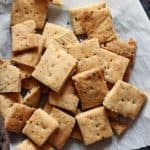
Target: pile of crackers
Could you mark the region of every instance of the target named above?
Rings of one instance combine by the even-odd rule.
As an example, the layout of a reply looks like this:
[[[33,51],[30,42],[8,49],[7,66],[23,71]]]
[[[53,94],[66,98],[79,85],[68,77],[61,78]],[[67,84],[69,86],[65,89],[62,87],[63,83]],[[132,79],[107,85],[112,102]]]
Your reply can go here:
[[[81,8],[73,8],[69,10],[73,27],[73,31],[66,28],[46,21],[49,3],[47,0],[14,0],[12,6],[11,20],[12,42],[12,56],[11,60],[0,60],[0,110],[4,118],[5,123],[5,127],[9,132],[20,133],[24,134],[26,138],[23,142],[19,143],[15,149],[22,150],[28,149],[33,150],[43,150],[62,149],[70,137],[82,141],[85,145],[89,145],[107,138],[111,138],[115,134],[119,135],[123,133],[137,117],[146,99],[146,95],[128,82],[135,60],[136,49],[137,47],[134,39],[130,39],[126,41],[121,40],[117,34],[113,24],[111,13],[105,2],[95,4]],[[39,105],[43,101],[41,97],[48,95],[47,99],[43,106]],[[78,40],[78,36],[83,34],[87,37],[83,40]]]

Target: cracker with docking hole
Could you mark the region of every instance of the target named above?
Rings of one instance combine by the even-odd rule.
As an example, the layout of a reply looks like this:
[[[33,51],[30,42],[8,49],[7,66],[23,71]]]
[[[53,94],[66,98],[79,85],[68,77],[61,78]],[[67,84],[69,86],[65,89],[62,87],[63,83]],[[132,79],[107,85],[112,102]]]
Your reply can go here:
[[[32,50],[23,52],[22,53],[14,54],[12,58],[12,60],[14,63],[21,64],[31,67],[33,67],[34,68],[38,63],[42,54],[45,44],[45,38],[42,36],[38,34],[37,33],[38,41],[38,48],[33,48]]]
[[[68,111],[74,114],[76,113],[79,101],[79,99],[77,95],[75,93],[75,89],[73,83],[71,79],[69,79],[63,87],[59,93],[56,93],[52,91],[50,91],[49,96],[49,102],[50,104],[58,107]]]
[[[146,100],[146,95],[135,87],[130,84],[123,81],[119,80],[114,86],[111,91],[107,94],[104,100],[103,105],[109,110],[113,112],[115,112],[125,117],[125,118],[129,118],[133,120],[135,120]]]
[[[93,56],[94,54],[95,56],[97,51],[100,47],[99,44],[98,39],[94,38],[92,39],[83,41],[83,42],[71,45],[67,47],[67,52],[74,57],[79,61],[83,59],[83,58],[87,58]]]
[[[74,31],[69,30],[71,31],[66,31],[63,33],[53,38],[61,45],[61,46],[65,48],[69,45],[71,45],[77,43],[78,43],[78,41],[76,37],[73,32]],[[46,42],[46,46],[47,48],[50,42],[51,42],[51,38],[48,38]]]
[[[106,7],[106,6],[105,2],[103,2],[95,4],[80,8],[74,8],[70,9],[70,14],[73,26],[73,27],[75,34],[79,35],[80,34],[85,34],[86,32],[83,25],[82,24],[82,19],[83,13],[85,13],[87,11],[99,10]]]
[[[12,132],[16,133],[20,133],[24,127],[26,123],[27,119],[28,120],[32,114],[34,110],[34,109],[25,105],[17,103],[14,103],[10,108],[5,119],[5,126],[6,130]]]
[[[117,40],[112,41],[107,43],[101,44],[101,47],[105,49],[115,53],[124,57],[128,58],[131,62],[132,66],[134,64],[135,60],[136,51],[137,45],[136,41],[133,39],[131,38],[127,41],[123,41],[119,39]]]
[[[40,86],[36,86],[34,87],[30,90],[29,90],[23,99],[23,104],[27,105],[31,107],[37,107],[39,103],[41,95],[41,90]]]
[[[91,69],[100,67],[101,66],[101,62],[100,64],[99,59],[97,55],[92,56],[87,58],[84,58],[78,62],[77,69],[78,73],[81,72],[83,72]]]
[[[104,9],[89,11],[90,12],[86,11],[87,12],[83,13],[82,20],[82,24],[85,28],[85,30],[88,36],[88,38],[98,38],[100,43],[103,43],[111,41],[117,39],[117,35],[115,30],[113,24],[110,12],[108,8],[102,8]]]
[[[112,130],[108,119],[105,111],[104,107],[98,107],[93,109],[92,109],[85,112],[81,113],[76,116],[77,121],[83,137],[84,143],[86,145],[92,144],[98,141],[100,141],[106,138],[108,138],[112,136]]]
[[[101,105],[103,102],[104,98],[106,95],[108,91],[107,85],[105,81],[104,82],[104,78],[100,68],[95,68],[84,72],[82,72],[72,77],[75,82],[75,86],[79,97],[81,102],[81,106],[82,110],[88,109],[94,107]]]
[[[0,60],[0,93],[8,93],[12,92],[13,93],[20,92],[21,90],[21,75],[20,70],[16,67],[12,65],[8,62],[6,61]]]
[[[38,48],[39,43],[37,34],[33,33],[23,33],[14,37],[12,37],[12,51],[15,53],[26,51],[32,51],[33,48]]]
[[[24,0],[20,1],[21,0],[14,0],[12,4],[11,15],[11,25],[15,25],[15,24],[23,22],[27,20],[33,20],[37,23],[36,24],[37,29],[42,29],[46,20],[48,10],[48,6],[49,2],[48,0],[40,1],[42,0],[27,0],[29,1]]]
[[[59,125],[56,119],[55,119],[50,115],[49,115],[44,111],[40,109],[37,109],[32,115],[30,118],[27,122],[27,123],[22,131],[22,133],[26,135],[28,137],[36,144],[39,146],[42,146],[53,132],[57,129]]]
[[[16,102],[20,103],[22,100],[22,95],[21,97],[20,93],[7,93],[5,94],[0,94],[0,112],[2,115],[4,119],[5,119],[10,108],[11,106],[12,108],[13,103],[18,103]]]
[[[71,74],[74,68],[76,67],[77,61],[75,58],[68,54],[62,49],[58,43],[53,40],[49,46],[46,50],[39,63],[32,74],[32,76],[41,82],[45,85],[52,89],[53,91],[58,92],[59,92],[67,79]]]
[[[65,144],[69,138],[72,131],[74,127],[75,123],[75,119],[71,116],[64,112],[56,108],[52,108],[50,115],[54,117],[59,123],[59,127],[58,130],[55,131],[52,135],[49,140],[49,142],[53,145],[58,149],[62,149]]]

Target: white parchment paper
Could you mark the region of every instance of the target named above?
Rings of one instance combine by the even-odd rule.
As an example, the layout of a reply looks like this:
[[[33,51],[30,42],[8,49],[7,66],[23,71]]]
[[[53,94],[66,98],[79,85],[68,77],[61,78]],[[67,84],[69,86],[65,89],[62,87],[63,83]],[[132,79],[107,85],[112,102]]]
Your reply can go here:
[[[147,17],[139,1],[137,0],[107,0],[107,3],[111,10],[115,26],[117,31],[121,38],[126,40],[131,37],[135,38],[138,43],[138,47],[136,61],[132,74],[130,82],[137,87],[147,93],[147,94],[150,99],[150,22]],[[73,140],[69,140],[69,141],[64,148],[64,150],[104,150],[102,149],[111,150],[129,150],[139,148],[145,146],[150,145],[150,104],[149,99],[140,115],[133,125],[129,128],[125,134],[119,137],[115,136],[111,139],[106,140],[87,147],[83,146],[83,144],[77,141]],[[10,18],[10,12],[11,0],[0,0],[0,57],[10,58],[11,45],[10,32],[10,24],[9,26]],[[70,28],[70,25],[67,25],[67,22],[70,21],[68,12],[68,8],[80,6],[79,7],[94,3],[95,2],[99,2],[99,0],[63,0],[64,4],[62,8],[50,6],[48,17],[48,21],[59,24],[66,27]],[[14,150],[14,146],[17,142],[19,138],[17,135],[13,136],[11,149]]]

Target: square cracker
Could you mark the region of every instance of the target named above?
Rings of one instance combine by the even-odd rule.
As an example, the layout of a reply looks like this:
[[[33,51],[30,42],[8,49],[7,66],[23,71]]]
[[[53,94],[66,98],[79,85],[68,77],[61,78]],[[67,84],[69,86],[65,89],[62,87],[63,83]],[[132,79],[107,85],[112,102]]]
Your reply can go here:
[[[14,103],[12,107],[10,107],[10,108],[7,115],[5,119],[5,126],[6,130],[11,132],[20,133],[24,127],[26,123],[26,122],[30,117],[32,114],[34,110],[33,108],[27,106],[22,104]]]
[[[37,34],[33,33],[22,33],[24,34],[20,34],[16,36],[12,37],[12,51],[15,53],[26,51],[30,51],[34,48],[38,48],[39,42]]]
[[[146,97],[144,93],[143,93],[135,87],[130,84],[120,80],[117,82],[112,89],[107,95],[104,100],[103,105],[109,110],[113,112],[115,112],[123,116],[131,119],[134,120],[137,116],[146,99]]]
[[[4,118],[5,119],[10,108],[11,106],[12,108],[12,105],[16,102],[20,103],[22,100],[22,98],[20,94],[18,93],[8,93],[6,94],[0,94],[0,112]]]
[[[53,40],[49,46],[46,50],[39,63],[32,74],[32,76],[56,92],[59,92],[62,87],[69,76],[71,75],[72,71],[76,66],[76,62],[77,62],[75,58],[68,54],[62,49],[58,43]]]
[[[58,127],[58,122],[53,117],[49,115],[44,111],[40,109],[37,109],[30,118],[27,122],[27,123],[23,130],[22,129],[22,133],[26,135],[28,137],[36,144],[39,146],[43,145],[48,138]]]
[[[112,130],[108,119],[105,111],[104,107],[98,107],[79,114],[76,117],[77,121],[83,137],[84,143],[86,145],[92,144],[105,138],[111,137],[112,135]]]
[[[100,43],[103,43],[111,41],[117,38],[116,32],[113,26],[112,20],[110,12],[108,8],[103,8],[103,9],[91,11],[83,13],[82,20],[82,24],[85,28],[86,32],[88,36],[88,38],[98,38]]]
[[[21,90],[21,77],[20,70],[16,67],[5,61],[1,60],[0,61],[0,93],[20,92]]]
[[[122,80],[127,69],[129,63],[129,59],[116,54],[109,51],[105,50],[101,48],[102,49],[97,50],[96,54],[98,55],[101,65],[102,69],[103,67],[104,73],[104,77],[106,81],[113,84],[117,82],[118,80]]]
[[[107,94],[108,90],[106,82],[105,82],[100,68],[95,68],[84,72],[82,72],[72,77],[75,82],[75,86],[78,94],[80,98],[81,104],[82,111],[83,110],[88,109],[102,104],[103,101],[106,94]]]
[[[84,12],[89,11],[95,10],[99,10],[106,7],[106,6],[105,2],[101,2],[101,3],[94,4],[86,7],[78,8],[74,8],[70,9],[70,13],[73,26],[73,28],[76,35],[77,33],[77,35],[86,33],[86,32],[83,26],[82,25],[82,16]]]
[[[39,45],[38,43],[38,48],[35,48],[29,51],[26,51],[18,54],[14,54],[12,60],[14,63],[21,64],[31,67],[33,67],[34,68],[38,63],[42,54],[45,44],[45,38],[43,36],[39,35],[37,35],[38,37],[38,41]]]
[[[76,113],[79,101],[79,99],[77,95],[75,93],[75,89],[72,81],[70,80],[72,79],[68,80],[59,93],[57,93],[50,91],[49,96],[49,102],[50,104],[66,110],[74,114],[75,113]]]
[[[101,66],[101,62],[100,64],[99,59],[97,55],[92,56],[87,58],[84,58],[80,61],[78,62],[77,69],[78,73],[81,72],[83,72],[91,69],[96,68]]]
[[[123,41],[119,39],[117,40],[112,41],[107,43],[101,44],[101,47],[105,49],[115,53],[124,57],[128,58],[131,62],[132,66],[134,64],[136,51],[137,45],[135,40],[131,38],[127,41]]]
[[[75,119],[71,116],[56,108],[52,108],[52,110],[50,114],[59,122],[59,126],[58,130],[54,132],[52,136],[50,137],[49,142],[53,145],[58,149],[62,149],[62,148],[65,144],[69,138],[70,135],[74,127],[75,123]]]
[[[73,32],[74,31],[69,30],[71,31],[66,31],[63,33],[53,38],[61,45],[61,46],[65,48],[69,45],[71,45],[77,43],[78,43],[78,41],[76,37]],[[46,46],[47,48],[50,42],[51,42],[51,38],[48,38],[46,42]]]
[[[67,48],[67,52],[74,57],[79,61],[83,59],[83,58],[87,58],[91,56],[96,55],[97,50],[100,48],[99,44],[98,39],[94,38],[93,39],[82,41],[84,42],[73,44],[74,45],[69,45]]]
[[[23,104],[27,105],[31,107],[37,107],[39,103],[41,95],[41,90],[40,86],[36,86],[34,87],[30,90],[29,90],[23,99]]]
[[[49,1],[47,0],[42,0],[44,1],[38,0],[21,0],[23,1],[18,0],[14,0],[12,4],[11,17],[11,24],[14,25],[21,22],[28,20],[34,20],[36,23],[38,29],[42,29],[44,25],[46,18],[48,10],[48,5]]]

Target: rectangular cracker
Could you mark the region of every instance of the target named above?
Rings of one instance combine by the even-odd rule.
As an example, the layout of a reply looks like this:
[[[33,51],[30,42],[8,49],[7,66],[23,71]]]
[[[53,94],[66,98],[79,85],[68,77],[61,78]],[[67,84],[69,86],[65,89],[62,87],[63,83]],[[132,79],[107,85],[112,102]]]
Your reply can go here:
[[[105,111],[104,107],[98,107],[79,114],[76,117],[77,121],[83,137],[84,143],[86,145],[92,144],[96,142],[104,139],[107,138],[111,137],[113,133],[107,116]]]
[[[38,63],[42,54],[45,44],[45,38],[43,36],[39,35],[37,35],[38,37],[38,41],[39,45],[38,43],[38,48],[35,48],[31,50],[23,52],[18,54],[14,54],[12,58],[12,60],[14,63],[21,64],[31,67],[33,67],[34,68]]]
[[[99,59],[97,55],[92,56],[87,58],[83,58],[80,62],[79,60],[77,67],[77,72],[80,73],[78,72],[82,72],[95,68],[102,66],[101,65],[99,61]]]
[[[20,70],[16,67],[12,65],[5,61],[1,60],[0,61],[0,93],[20,92],[21,90],[21,77]]]
[[[76,113],[79,101],[79,99],[77,95],[75,93],[75,89],[72,81],[71,80],[70,78],[63,87],[63,89],[58,93],[57,93],[50,91],[49,96],[49,102],[50,104],[58,107],[68,111],[74,114],[75,113]]]
[[[58,92],[59,92],[62,87],[69,76],[71,75],[72,71],[76,66],[76,59],[72,57],[72,56],[68,54],[62,49],[58,43],[53,40],[52,41],[50,46],[49,44],[49,46],[42,57],[39,63],[32,74],[32,76],[41,82],[45,85],[52,89],[53,91]]]
[[[102,44],[101,43],[101,47],[105,49],[115,53],[122,56],[127,58],[130,59],[132,65],[134,64],[136,52],[137,45],[135,40],[131,38],[127,41],[123,41],[119,39],[114,41]]]
[[[11,132],[20,133],[24,127],[26,123],[26,122],[30,117],[32,114],[34,110],[33,108],[27,106],[22,104],[14,103],[10,108],[7,115],[5,119],[5,126],[6,130]]]
[[[0,94],[0,112],[5,120],[6,117],[8,112],[8,111],[13,104],[13,103],[18,102],[19,104],[22,100],[22,98],[20,94],[18,93],[8,93],[6,94]]]
[[[12,4],[11,17],[11,25],[14,25],[21,22],[28,20],[34,20],[36,23],[38,29],[42,29],[43,27],[47,16],[48,8],[49,1],[47,0],[42,1],[38,0],[34,1],[36,0],[27,0],[29,1],[24,0],[20,1],[21,0],[14,0]]]
[[[25,33],[18,35],[14,37],[12,37],[12,50],[14,53],[26,51],[31,51],[31,49],[36,48],[38,48],[39,42],[37,34],[33,33]]]
[[[104,106],[109,110],[113,112],[115,112],[125,117],[129,118],[133,120],[136,119],[136,118],[140,111],[143,105],[146,100],[146,95],[135,87],[130,84],[123,81],[119,80],[114,86],[111,91],[107,94],[103,103]]]
[[[34,87],[30,90],[29,90],[23,99],[23,104],[27,105],[31,107],[37,107],[39,103],[41,95],[41,90],[40,86],[36,86]]]
[[[88,38],[98,38],[100,43],[103,43],[111,41],[115,39],[117,39],[116,31],[115,30],[113,26],[112,20],[110,12],[108,8],[103,8],[99,10],[88,11],[90,12],[87,11],[83,13],[82,20],[82,24],[85,28],[85,30],[88,36]]]
[[[83,59],[84,58],[85,58],[95,55],[97,51],[100,47],[99,44],[98,39],[94,38],[92,39],[83,41],[83,42],[71,45],[67,47],[67,52],[74,57],[79,61]]]
[[[95,68],[84,72],[82,72],[72,77],[75,82],[75,86],[79,97],[80,97],[82,111],[83,110],[87,109],[101,105],[108,91],[107,85],[106,82],[105,82],[100,68]]]
[[[113,84],[117,82],[118,80],[122,80],[127,69],[129,63],[129,59],[116,54],[109,51],[105,50],[101,48],[101,49],[98,50],[97,53],[98,56],[101,64],[102,69],[103,67],[104,73],[104,77],[106,81]]]
[[[102,3],[99,3],[91,5],[84,7],[78,8],[74,8],[70,9],[70,14],[73,26],[73,28],[76,35],[77,33],[77,35],[86,33],[86,32],[84,28],[84,26],[82,26],[82,16],[84,12],[89,11],[95,10],[99,10],[106,7],[106,6],[105,2],[100,2]]]
[[[28,137],[36,144],[39,146],[42,146],[51,134],[58,128],[58,124],[57,120],[53,118],[53,117],[49,115],[44,111],[40,109],[37,109],[30,118],[27,122],[27,123],[23,130],[22,129],[22,133],[26,135]]]
[[[57,131],[53,133],[54,134],[50,137],[49,142],[53,145],[58,149],[62,149],[65,144],[69,138],[70,135],[74,127],[75,123],[75,119],[71,116],[56,108],[52,108],[52,110],[50,114],[59,122],[59,127]]]

